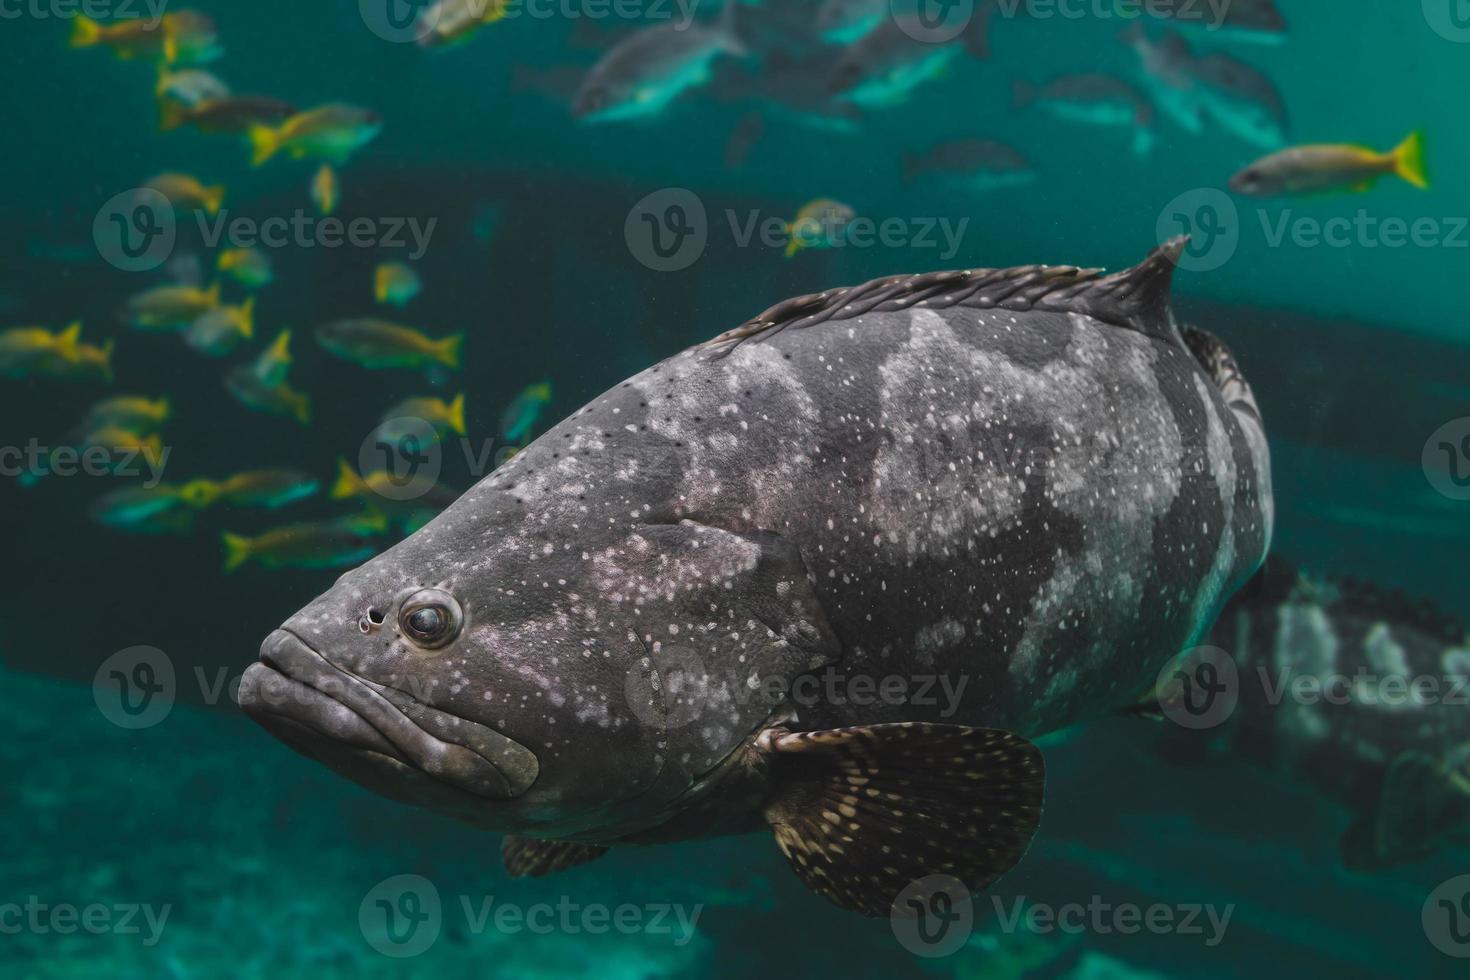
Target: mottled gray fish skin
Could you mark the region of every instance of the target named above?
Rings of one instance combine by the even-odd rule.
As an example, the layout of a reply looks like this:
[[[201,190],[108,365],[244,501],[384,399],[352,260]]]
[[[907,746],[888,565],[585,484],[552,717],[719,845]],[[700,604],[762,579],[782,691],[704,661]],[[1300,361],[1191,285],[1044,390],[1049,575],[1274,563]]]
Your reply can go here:
[[[1194,355],[1166,313],[1148,332],[1060,308],[1018,310],[924,300],[905,307],[831,316],[686,350],[618,385],[552,428],[412,537],[347,575],[273,634],[242,683],[241,703],[294,745],[378,790],[497,830],[601,842],[750,830],[757,807],[735,790],[696,821],[684,820],[696,800],[721,799],[721,778],[763,732],[783,724],[796,732],[903,720],[989,727],[1032,737],[1134,704],[1165,662],[1207,633],[1226,597],[1260,565],[1272,534],[1269,458],[1256,406],[1227,353],[1191,332]],[[773,678],[785,682],[830,666],[849,676],[966,679],[954,715],[935,705],[774,704],[753,688]],[[273,663],[291,678],[333,676],[377,713],[382,699],[425,705],[435,727],[423,736],[397,728],[388,739],[348,710],[274,710],[264,701]],[[462,609],[463,629],[447,647],[426,651],[404,638],[400,606],[425,588]],[[471,744],[525,785],[497,786],[478,761],[443,746]],[[703,676],[695,686],[676,679],[692,662]],[[1035,268],[1007,273],[1010,282],[1034,282]],[[833,296],[870,295],[883,281]]]
[[[1259,576],[1227,605],[1209,641],[1232,654],[1240,671],[1239,703],[1224,727],[1209,734],[1231,746],[1231,754],[1335,800],[1359,815],[1371,814],[1382,802],[1386,778],[1396,761],[1412,755],[1442,764],[1448,783],[1459,771],[1466,816],[1459,838],[1470,842],[1470,633],[1430,605],[1359,584],[1307,578],[1275,557]],[[1299,683],[1308,696],[1290,695]],[[1417,842],[1429,851],[1433,840]]]

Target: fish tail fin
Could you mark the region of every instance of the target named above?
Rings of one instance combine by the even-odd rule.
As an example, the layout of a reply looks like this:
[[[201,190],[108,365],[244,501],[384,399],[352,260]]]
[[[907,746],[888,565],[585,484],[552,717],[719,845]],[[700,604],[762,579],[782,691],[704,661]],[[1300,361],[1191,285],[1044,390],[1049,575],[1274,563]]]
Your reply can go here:
[[[227,573],[237,570],[250,560],[252,553],[252,542],[246,537],[229,532],[222,532],[222,540],[225,550],[225,557],[223,569]]]
[[[785,258],[790,259],[797,253],[800,248],[794,223],[787,225],[788,238],[784,253]]]
[[[65,328],[56,338],[55,344],[57,349],[63,356],[70,357],[75,356],[81,333],[82,327],[81,321],[74,321]]]
[[[208,214],[213,215],[219,213],[225,194],[225,185],[217,185],[205,188],[204,201],[205,208]]]
[[[205,296],[210,302],[212,306],[218,306],[221,294],[221,283],[217,280],[205,291]]]
[[[1012,85],[1013,106],[1018,109],[1025,108],[1035,102],[1038,90],[1034,85],[1024,79],[1016,79]]]
[[[261,125],[256,125],[251,127],[248,134],[252,152],[252,166],[261,166],[275,155],[280,148],[281,139],[278,131],[267,126]]]
[[[110,338],[103,343],[102,347],[101,370],[105,381],[111,383],[114,379],[114,373],[112,361],[116,346],[116,341]]]
[[[449,407],[448,416],[449,424],[452,431],[461,436],[466,435],[465,412],[465,395],[462,391],[454,398]]]
[[[357,496],[363,496],[369,500],[368,492],[369,488],[366,482],[351,466],[344,458],[338,458],[338,477],[330,492],[330,497],[337,500],[348,499]]]
[[[75,17],[69,42],[69,47],[78,48],[93,46],[100,43],[102,35],[102,26],[96,21],[81,14]]]
[[[309,425],[311,420],[310,403],[310,397],[304,393],[296,393],[290,400],[292,416],[303,425]]]
[[[160,131],[165,132],[176,130],[182,126],[187,118],[188,109],[183,105],[173,101],[166,101],[161,104],[160,111]]]
[[[1425,158],[1424,133],[1422,129],[1414,132],[1392,152],[1396,174],[1415,187],[1425,189],[1429,187]]]
[[[293,363],[289,349],[291,334],[291,330],[282,330],[270,347],[269,352],[271,359],[282,365],[288,365]]]
[[[168,88],[171,76],[168,66],[164,64],[159,64],[157,72],[157,79],[155,87],[155,97],[162,99]]]
[[[458,333],[449,336],[436,343],[435,357],[451,369],[460,369],[462,359],[462,348],[464,337],[464,333]]]
[[[239,306],[240,314],[239,329],[243,338],[248,340],[253,338],[254,332],[254,318],[255,296],[251,295]]]
[[[172,401],[166,396],[156,400],[154,404],[154,413],[159,423],[167,421],[171,416],[172,412]]]

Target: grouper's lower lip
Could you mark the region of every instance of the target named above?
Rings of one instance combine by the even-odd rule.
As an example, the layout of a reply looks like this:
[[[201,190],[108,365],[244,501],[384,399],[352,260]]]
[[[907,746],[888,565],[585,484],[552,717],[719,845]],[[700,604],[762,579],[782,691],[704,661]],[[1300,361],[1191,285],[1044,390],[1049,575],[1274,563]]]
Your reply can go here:
[[[511,800],[529,789],[540,769],[533,752],[494,730],[425,705],[396,690],[377,685],[337,668],[291,632],[276,630],[262,644],[260,661],[247,668],[240,682],[239,702],[251,717],[293,747],[364,784],[399,797],[389,786],[422,775],[457,791],[492,800]]]

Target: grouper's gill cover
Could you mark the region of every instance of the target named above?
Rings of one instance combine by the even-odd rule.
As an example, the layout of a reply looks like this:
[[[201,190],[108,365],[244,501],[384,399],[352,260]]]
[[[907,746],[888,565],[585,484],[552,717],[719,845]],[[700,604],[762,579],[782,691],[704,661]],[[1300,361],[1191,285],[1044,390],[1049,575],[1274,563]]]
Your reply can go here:
[[[1205,634],[1224,600],[1262,561],[1272,533],[1269,462],[1256,403],[1228,351],[1209,335],[1176,327],[1167,301],[1178,241],[1124,273],[1046,266],[902,276],[788,301],[735,330],[660,363],[590,402],[487,478],[414,536],[348,575],[270,638],[242,684],[241,703],[294,747],[387,794],[520,835],[505,845],[509,866],[534,874],[594,858],[605,845],[691,838],[769,825],[802,880],[841,906],[879,915],[910,881],[942,870],[982,889],[1021,858],[1039,821],[1044,766],[1029,738],[1136,703],[1169,658]],[[953,702],[771,699],[795,680],[831,668],[850,678],[941,677],[964,695]],[[281,707],[265,698],[270,683],[304,695]],[[324,675],[352,696],[321,698]]]

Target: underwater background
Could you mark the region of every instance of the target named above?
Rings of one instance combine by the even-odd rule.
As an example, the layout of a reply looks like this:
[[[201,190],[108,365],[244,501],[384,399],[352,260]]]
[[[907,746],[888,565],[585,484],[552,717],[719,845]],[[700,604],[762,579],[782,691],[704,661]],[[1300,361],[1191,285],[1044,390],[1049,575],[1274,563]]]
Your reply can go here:
[[[1447,475],[1470,471],[1470,193],[1465,95],[1470,89],[1470,8],[1458,0],[1367,4],[1278,0],[1286,30],[1244,39],[1185,32],[1196,54],[1223,52],[1270,78],[1280,96],[1283,143],[1354,143],[1386,151],[1423,129],[1430,188],[1392,178],[1333,194],[1264,201],[1229,193],[1230,176],[1267,151],[1210,119],[1195,133],[1158,111],[1149,152],[1135,153],[1129,129],[1079,125],[1018,104],[1014,83],[1096,71],[1156,94],[1120,34],[1136,22],[1111,3],[1074,3],[1077,16],[991,13],[986,58],[966,50],[886,102],[812,119],[782,102],[828,102],[824,73],[794,74],[795,99],[766,83],[774,64],[835,45],[812,28],[824,4],[769,0],[739,11],[750,51],[720,54],[665,105],[634,119],[577,119],[577,88],[612,47],[678,5],[548,2],[544,14],[503,17],[439,48],[394,34],[374,0],[197,0],[188,6],[217,24],[219,50],[199,60],[237,93],[371,110],[373,130],[333,165],[341,220],[367,219],[364,243],[263,245],[272,281],[255,286],[223,275],[195,211],[179,208],[168,254],[120,261],[109,218],[159,173],[185,173],[226,189],[221,212],[250,221],[323,218],[310,193],[323,159],[283,153],[255,167],[244,135],[160,127],[159,54],[97,43],[73,47],[79,4],[1,2],[0,327],[81,323],[84,342],[114,342],[109,378],[59,379],[43,369],[0,378],[0,447],[69,446],[92,406],[117,394],[168,400],[162,477],[170,487],[271,468],[309,476],[277,507],[222,502],[160,525],[97,504],[149,476],[7,472],[0,484],[6,570],[0,596],[0,820],[0,974],[9,977],[752,977],[1011,977],[1464,976],[1470,939],[1448,950],[1427,924],[1426,897],[1470,868],[1463,845],[1372,875],[1343,870],[1338,847],[1350,814],[1291,780],[1224,756],[1183,762],[1160,755],[1155,722],[1121,717],[1047,740],[1048,809],[1030,855],[995,888],[1007,903],[1231,909],[1226,929],[1018,929],[983,900],[964,941],[942,955],[916,955],[889,923],[846,914],[806,891],[764,834],[614,853],[544,880],[510,880],[495,837],[372,795],[292,752],[242,716],[230,693],[265,635],[366,553],[225,570],[224,533],[256,539],[281,526],[352,519],[364,504],[340,471],[360,467],[384,411],[410,397],[464,398],[467,455],[445,452],[440,484],[461,492],[527,439],[631,374],[790,297],[897,273],[1041,263],[1127,268],[1172,234],[1196,233],[1175,285],[1178,314],[1230,343],[1256,391],[1271,439],[1278,517],[1274,551],[1321,575],[1358,578],[1429,600],[1452,618],[1470,611],[1470,495],[1429,464],[1440,442],[1467,447]],[[129,300],[160,284],[220,279],[230,305],[254,296],[252,335],[213,357],[129,320]],[[371,371],[312,342],[317,325],[348,317],[387,317],[436,338],[464,334],[459,369]],[[789,220],[821,198],[898,228],[892,240],[799,249],[740,235],[746,221]],[[242,403],[224,382],[291,330],[290,385],[310,397],[309,423]],[[926,180],[905,165],[949,140],[999,140],[1023,158],[992,184]],[[422,943],[383,937],[372,910],[409,875],[440,904]],[[112,672],[143,657],[168,688],[144,717],[118,712]],[[668,256],[646,234],[691,200],[700,250]],[[409,265],[423,289],[398,308],[373,296],[384,263]],[[666,908],[666,922],[622,928],[581,911]],[[492,911],[578,907],[543,930]],[[1392,244],[1382,229],[1393,219],[1431,222],[1421,240]],[[1340,241],[1275,233],[1336,220],[1352,222]],[[90,4],[102,24],[148,15],[145,4]],[[410,530],[414,517],[362,535],[371,554]],[[701,25],[721,19],[714,2],[694,8]],[[1181,25],[1146,17],[1153,37]]]

